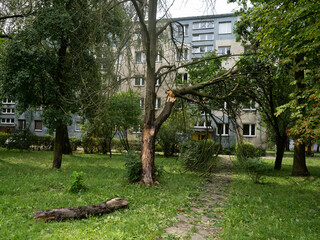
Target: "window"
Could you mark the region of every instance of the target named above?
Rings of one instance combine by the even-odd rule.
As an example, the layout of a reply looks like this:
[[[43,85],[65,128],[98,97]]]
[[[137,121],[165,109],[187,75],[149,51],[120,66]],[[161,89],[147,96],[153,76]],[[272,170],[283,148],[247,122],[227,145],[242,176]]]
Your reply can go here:
[[[213,51],[213,46],[196,46],[192,48],[192,53],[204,53],[209,51]]]
[[[201,128],[206,128],[206,127],[210,128],[211,126],[211,122],[209,121],[205,121],[205,119],[201,119],[203,120],[198,121],[194,127]]]
[[[14,104],[15,102],[13,100],[7,99],[5,99],[1,102],[4,104]]]
[[[213,21],[209,21],[207,22],[197,22],[193,23],[193,29],[199,29],[212,28],[214,27],[214,23]]]
[[[241,105],[243,105],[243,110],[248,110],[246,111],[251,110],[256,110],[255,106],[255,102],[253,101],[249,101],[245,102]]]
[[[122,55],[120,54],[117,58],[115,62],[115,65],[120,65],[122,61]]]
[[[121,76],[119,75],[116,76],[116,81],[119,82],[121,82]]]
[[[142,98],[139,100],[139,104],[142,110],[144,107],[144,98]]]
[[[176,83],[179,84],[183,84],[187,83],[188,79],[188,73],[178,73],[176,79]]]
[[[224,124],[221,123],[217,124],[217,135],[220,136],[220,135],[223,136],[228,136],[229,134],[229,124]]]
[[[34,123],[34,130],[37,131],[42,131],[42,121],[40,120],[35,120]]]
[[[22,119],[19,119],[18,122],[18,126],[17,126],[19,130],[22,130],[26,128],[26,120]]]
[[[161,77],[157,78],[156,81],[155,86],[157,86],[157,87],[161,85]]]
[[[177,52],[177,61],[181,61],[188,60],[188,54],[189,56],[188,52],[188,49],[178,49]]]
[[[157,98],[155,104],[155,109],[160,109],[161,105],[161,98]]]
[[[219,34],[230,34],[232,31],[231,22],[220,22],[219,25]]]
[[[14,118],[2,118],[1,121],[2,124],[14,124]]]
[[[134,128],[133,126],[132,133],[141,133],[141,126],[135,126]]]
[[[144,86],[144,77],[135,77],[134,87],[135,86]]]
[[[156,62],[161,62],[162,60],[162,55],[160,51],[157,53],[156,60]]]
[[[189,25],[179,25],[177,26],[178,32],[178,36],[182,37],[183,36],[188,36],[188,31]]]
[[[81,131],[81,120],[75,120],[75,131]]]
[[[13,108],[3,108],[2,111],[3,114],[14,114],[15,113],[15,109]]]
[[[223,47],[218,47],[218,55],[226,55],[231,54],[231,47],[229,46],[221,46]]]
[[[146,60],[146,56],[144,52],[136,52],[136,56],[135,57],[136,63],[144,63]]]
[[[243,124],[243,136],[255,136],[256,132],[255,134],[255,124]]]
[[[192,40],[194,41],[198,41],[213,40],[214,38],[214,34],[212,33],[208,33],[210,34],[194,34]]]

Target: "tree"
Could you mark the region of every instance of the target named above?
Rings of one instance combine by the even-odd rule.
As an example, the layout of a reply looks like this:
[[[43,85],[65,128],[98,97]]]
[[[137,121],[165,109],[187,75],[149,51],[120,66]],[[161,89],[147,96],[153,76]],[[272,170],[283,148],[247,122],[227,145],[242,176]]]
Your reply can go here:
[[[8,42],[1,60],[1,82],[3,94],[12,98],[18,102],[17,106],[20,111],[24,111],[29,107],[43,107],[42,117],[45,123],[51,130],[56,132],[55,136],[53,168],[61,168],[63,143],[66,127],[71,119],[70,114],[78,112],[80,108],[85,109],[82,103],[91,104],[100,93],[101,85],[99,70],[94,53],[94,46],[120,32],[120,28],[112,28],[111,26],[121,26],[121,9],[114,7],[111,2],[82,0],[56,1],[43,0],[36,3],[37,11],[22,24],[20,28],[14,29],[14,34]]]
[[[112,140],[117,133],[122,137],[121,141],[126,150],[129,151],[130,149],[129,144],[127,138],[127,131],[131,128],[140,125],[141,119],[140,121],[141,109],[139,103],[139,98],[138,93],[129,90],[126,92],[121,92],[114,95],[108,98],[107,96],[101,96],[103,103],[99,105],[99,109],[95,116],[88,119],[86,130],[86,136],[95,136],[101,140],[102,150],[104,154],[108,152],[112,157],[111,148]]]
[[[190,64],[194,64],[199,62],[189,63],[179,66],[170,63],[157,69],[155,64],[158,51],[157,46],[161,36],[171,25],[174,22],[170,20],[164,21],[157,21],[158,0],[154,0],[144,1],[130,0],[136,12],[137,18],[140,26],[139,29],[141,33],[143,49],[146,56],[146,75],[145,84],[146,88],[145,103],[145,113],[143,122],[142,137],[141,159],[142,163],[142,171],[141,182],[151,187],[155,182],[155,178],[153,174],[154,170],[155,138],[161,126],[170,115],[172,107],[173,107],[177,97],[188,99],[190,101],[195,102],[199,101],[189,96],[194,96],[199,97],[203,100],[206,98],[215,98],[214,93],[208,94],[200,90],[212,85],[220,83],[228,79],[234,78],[238,71],[239,70],[233,68],[221,75],[191,86],[184,87],[180,89],[172,89],[167,91],[168,95],[164,108],[156,118],[155,110],[156,90],[156,80],[169,74],[170,73],[175,73],[178,69],[186,66]],[[199,61],[206,61],[207,59]]]
[[[265,0],[250,1],[254,6],[250,9],[246,9],[246,1],[242,0],[243,5],[245,10],[241,20],[251,22],[253,27],[246,30],[251,36],[251,42],[258,46],[257,56],[264,58],[269,55],[276,59],[275,66],[291,66],[287,69],[295,76],[291,79],[291,84],[295,86],[295,90],[291,93],[291,101],[279,109],[278,114],[289,108],[295,124],[289,131],[290,135],[295,139],[295,151],[292,175],[296,176],[309,175],[305,161],[305,154],[304,143],[310,138],[318,139],[320,131],[318,105],[320,84],[319,83],[319,67],[318,63],[320,59],[319,48],[320,50],[319,11],[320,5],[319,1],[298,0],[292,1],[283,1],[277,0],[273,1]],[[253,33],[252,35],[249,30]]]

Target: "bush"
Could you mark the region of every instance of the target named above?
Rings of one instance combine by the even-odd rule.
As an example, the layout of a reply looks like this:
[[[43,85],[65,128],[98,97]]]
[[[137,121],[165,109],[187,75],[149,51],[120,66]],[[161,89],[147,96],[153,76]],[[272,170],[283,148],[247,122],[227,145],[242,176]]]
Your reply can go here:
[[[126,173],[126,178],[127,178],[129,182],[135,182],[139,181],[141,176],[142,170],[142,165],[141,161],[138,157],[134,152],[135,151],[129,151],[129,152],[124,154],[125,165]]]
[[[255,148],[253,144],[246,142],[238,142],[235,149],[235,153],[237,158],[240,162],[246,161],[246,159],[251,158],[255,158],[260,157],[260,155],[259,151]]]
[[[6,144],[7,139],[11,137],[12,135],[13,134],[1,133],[0,134],[0,147],[6,148],[7,147]]]
[[[76,151],[78,147],[81,147],[82,146],[82,142],[81,139],[74,137],[70,137],[69,140],[70,140],[71,148],[73,151]]]
[[[34,146],[36,148],[41,148],[45,150],[53,150],[54,146],[54,137],[50,135],[41,136],[33,135],[32,138],[32,146]]]
[[[74,171],[71,176],[72,179],[71,182],[69,189],[70,192],[74,193],[78,193],[78,192],[87,190],[87,188],[84,182],[84,174],[81,170],[81,172]]]
[[[250,176],[254,183],[261,183],[263,173],[268,169],[268,167],[266,163],[262,162],[259,158],[267,152],[263,149],[261,148],[255,148],[253,144],[246,142],[241,142],[236,145],[236,149],[235,150],[237,159],[239,162],[241,167],[243,167],[247,172],[249,176]]]
[[[209,166],[213,159],[214,154],[217,153],[220,144],[215,142],[211,140],[204,140],[200,141],[188,140],[183,143],[181,147],[181,155],[179,158],[181,162],[183,167],[187,170],[192,171],[205,171]]]
[[[82,139],[82,146],[84,149],[84,153],[89,154],[89,153],[91,154],[97,152],[98,152],[98,148],[99,146],[96,139],[92,137],[90,137],[84,136]]]
[[[20,130],[22,131],[17,131],[13,134],[6,140],[5,144],[8,149],[13,149],[28,150],[30,147],[32,143],[33,137],[32,133],[28,130]]]

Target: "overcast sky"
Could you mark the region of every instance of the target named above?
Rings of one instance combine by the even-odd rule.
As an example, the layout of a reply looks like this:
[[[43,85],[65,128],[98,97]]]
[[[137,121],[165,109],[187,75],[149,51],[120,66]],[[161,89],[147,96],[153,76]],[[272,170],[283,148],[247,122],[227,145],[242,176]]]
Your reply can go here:
[[[196,16],[209,15],[226,13],[230,13],[235,9],[237,8],[237,4],[229,4],[228,5],[227,0],[215,0],[216,3],[214,11],[212,4],[208,4],[208,2],[214,2],[214,0],[209,1],[207,0],[175,0],[173,5],[170,9],[170,14],[171,12],[172,17],[177,17]]]

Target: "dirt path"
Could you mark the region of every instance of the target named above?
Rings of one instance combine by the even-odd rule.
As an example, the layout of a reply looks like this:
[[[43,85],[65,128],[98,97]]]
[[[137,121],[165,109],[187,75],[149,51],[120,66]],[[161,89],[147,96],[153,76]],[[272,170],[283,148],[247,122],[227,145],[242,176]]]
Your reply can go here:
[[[221,220],[225,206],[227,194],[228,194],[231,181],[232,169],[232,164],[230,159],[226,156],[226,157],[221,158],[216,166],[214,171],[208,180],[204,187],[204,191],[196,199],[192,207],[187,210],[182,210],[183,212],[177,216],[177,222],[172,226],[165,229],[168,235],[162,239],[179,239],[188,240],[219,239],[219,235],[222,229]]]

